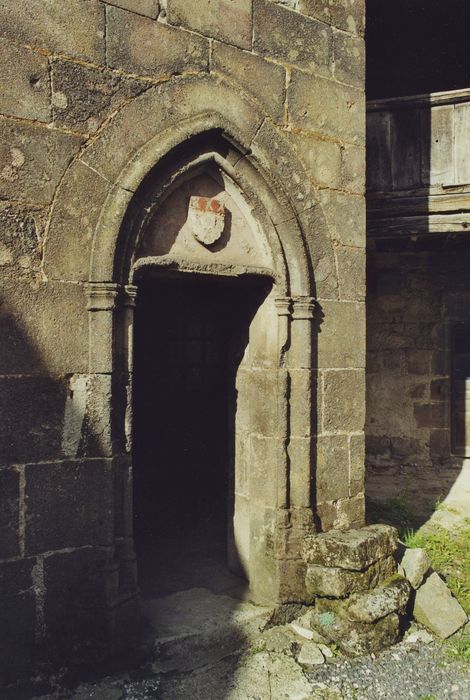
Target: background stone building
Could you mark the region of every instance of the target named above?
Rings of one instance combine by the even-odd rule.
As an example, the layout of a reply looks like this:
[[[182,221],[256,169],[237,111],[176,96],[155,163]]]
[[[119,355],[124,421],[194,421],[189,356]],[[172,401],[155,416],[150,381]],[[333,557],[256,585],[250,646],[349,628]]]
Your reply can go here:
[[[467,277],[470,249],[468,236],[469,210],[470,63],[464,40],[470,26],[469,4],[458,0],[445,4],[436,0],[386,3],[372,0],[367,5],[368,101],[368,251],[367,382],[367,496],[379,502],[392,499],[406,520],[422,523],[442,500],[470,513],[469,428],[468,409],[469,345],[469,293]]]
[[[364,524],[364,466],[365,268],[364,144],[365,140],[363,2],[273,2],[269,0],[167,0],[3,0],[0,5],[2,67],[0,96],[1,298],[1,494],[2,670],[7,680],[52,657],[96,659],[122,636],[129,642],[137,591],[137,563],[142,573],[150,557],[157,563],[181,556],[184,546],[197,555],[197,536],[204,527],[223,543],[223,557],[249,581],[252,599],[271,602],[304,599],[300,544],[305,532]]]

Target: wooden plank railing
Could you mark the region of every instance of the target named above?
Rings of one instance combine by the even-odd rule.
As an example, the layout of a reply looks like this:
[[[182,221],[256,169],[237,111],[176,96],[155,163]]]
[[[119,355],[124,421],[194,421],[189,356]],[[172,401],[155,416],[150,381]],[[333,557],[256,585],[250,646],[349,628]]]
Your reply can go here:
[[[439,232],[456,232],[470,230],[470,89],[369,102],[367,109],[367,176],[369,233],[373,235],[386,235],[402,233]]]

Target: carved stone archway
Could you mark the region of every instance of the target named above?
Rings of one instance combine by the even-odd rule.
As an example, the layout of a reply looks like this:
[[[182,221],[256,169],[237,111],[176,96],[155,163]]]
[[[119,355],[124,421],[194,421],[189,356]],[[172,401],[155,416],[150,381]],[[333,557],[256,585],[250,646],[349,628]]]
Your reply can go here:
[[[115,500],[115,606],[131,598],[136,589],[132,534],[131,491],[132,475],[131,452],[132,422],[130,392],[132,384],[132,321],[136,290],[134,277],[139,264],[136,253],[150,217],[182,178],[210,167],[216,169],[240,193],[270,258],[268,273],[274,281],[275,337],[271,358],[275,366],[272,403],[276,427],[274,461],[267,464],[263,477],[274,487],[262,509],[258,504],[248,514],[251,544],[247,568],[254,599],[268,601],[304,600],[304,576],[299,551],[301,539],[314,527],[315,433],[313,402],[315,279],[316,265],[332,263],[333,254],[324,219],[302,165],[284,135],[260,114],[252,103],[218,79],[208,77],[177,80],[151,89],[125,106],[69,168],[58,190],[45,247],[44,266],[46,276],[85,285],[90,313],[89,374],[96,378],[94,402],[100,415],[109,417],[109,451],[114,460]]]

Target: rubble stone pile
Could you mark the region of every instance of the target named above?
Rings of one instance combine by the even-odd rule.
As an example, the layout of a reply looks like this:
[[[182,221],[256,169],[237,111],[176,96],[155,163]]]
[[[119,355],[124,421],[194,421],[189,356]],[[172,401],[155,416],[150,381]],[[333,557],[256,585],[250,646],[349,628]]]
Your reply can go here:
[[[345,531],[332,531],[305,537],[302,553],[306,566],[306,586],[312,607],[302,618],[302,624],[316,633],[327,644],[335,644],[345,653],[352,656],[377,652],[397,642],[412,617],[440,638],[446,638],[458,631],[467,621],[467,615],[439,575],[432,570],[430,561],[424,550],[406,548],[399,543],[397,529],[386,525],[373,525],[362,528]]]

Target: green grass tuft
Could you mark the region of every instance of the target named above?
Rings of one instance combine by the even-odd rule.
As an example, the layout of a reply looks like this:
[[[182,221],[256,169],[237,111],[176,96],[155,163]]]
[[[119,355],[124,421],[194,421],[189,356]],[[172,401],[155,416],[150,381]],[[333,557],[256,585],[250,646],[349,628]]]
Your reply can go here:
[[[460,660],[470,665],[470,634],[466,633],[456,635],[447,642],[447,649],[448,653],[451,658]]]
[[[445,580],[447,584],[464,609],[466,613],[470,615],[470,520],[466,519],[463,526],[457,529],[450,531],[437,526],[432,529],[415,532],[409,530],[405,533],[404,542],[409,547],[419,547],[424,549],[430,557],[433,567]]]

